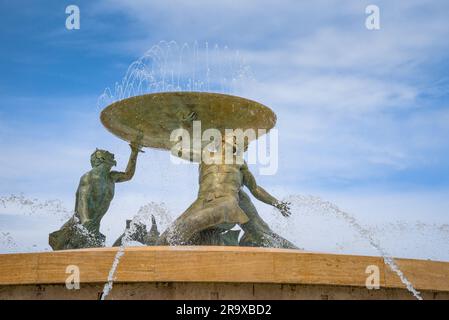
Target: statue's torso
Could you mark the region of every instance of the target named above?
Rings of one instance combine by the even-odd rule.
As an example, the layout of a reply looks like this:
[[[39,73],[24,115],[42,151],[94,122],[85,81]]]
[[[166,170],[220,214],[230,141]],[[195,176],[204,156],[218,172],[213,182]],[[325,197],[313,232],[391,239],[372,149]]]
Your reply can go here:
[[[237,196],[242,184],[242,180],[241,165],[235,164],[210,164],[210,165],[202,163],[199,168],[200,173],[199,178],[199,197],[207,197],[211,194],[215,194],[215,197],[228,195]]]
[[[115,188],[115,184],[109,173],[102,172],[98,172],[92,170],[84,175],[81,179],[80,185],[78,189],[76,211],[83,224],[87,219],[99,224],[101,219],[107,211],[114,196]]]
[[[91,173],[90,178],[90,182],[92,187],[91,191],[93,196],[97,198],[98,201],[103,202],[110,202],[114,196],[115,188],[115,184],[112,180],[109,174],[105,174]]]

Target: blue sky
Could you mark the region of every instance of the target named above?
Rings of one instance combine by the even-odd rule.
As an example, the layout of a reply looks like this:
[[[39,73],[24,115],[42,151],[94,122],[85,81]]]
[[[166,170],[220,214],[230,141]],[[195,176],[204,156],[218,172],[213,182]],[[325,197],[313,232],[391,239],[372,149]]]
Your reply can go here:
[[[449,41],[449,3],[445,1],[241,1],[141,1],[137,0],[59,1],[1,1],[0,6],[0,96],[0,195],[22,193],[42,199],[62,199],[68,207],[73,206],[73,197],[80,175],[89,169],[89,155],[96,146],[116,153],[121,168],[126,165],[128,146],[104,130],[98,119],[97,99],[104,89],[121,80],[130,64],[159,41],[197,42],[200,49],[207,43],[237,50],[254,74],[254,80],[242,88],[240,94],[268,105],[277,113],[280,142],[279,170],[277,176],[260,176],[258,181],[280,197],[294,193],[316,194],[332,200],[344,208],[369,220],[383,221],[410,218],[448,223],[449,169]],[[171,202],[174,211],[187,207],[196,193],[196,168],[176,168],[169,164],[166,154],[149,150],[140,160],[135,181],[119,186],[112,209],[128,217],[149,200]],[[379,5],[381,14],[381,30],[370,31],[365,28],[365,7],[369,4]],[[77,4],[81,12],[81,29],[68,31],[65,27],[65,6]],[[166,194],[174,185],[181,194],[176,202]],[[106,216],[105,224],[116,230]]]

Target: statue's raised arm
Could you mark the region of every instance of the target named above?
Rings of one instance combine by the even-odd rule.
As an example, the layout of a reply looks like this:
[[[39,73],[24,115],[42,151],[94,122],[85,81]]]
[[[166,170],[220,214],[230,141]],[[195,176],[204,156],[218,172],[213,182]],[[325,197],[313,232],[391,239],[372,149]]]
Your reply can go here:
[[[111,171],[111,168],[117,164],[113,154],[105,150],[96,149],[91,156],[91,163],[92,169],[81,177],[79,185],[76,193],[75,212],[72,218],[60,228],[61,229],[50,234],[49,239],[49,243],[54,250],[85,248],[86,247],[96,247],[104,245],[105,237],[100,231],[100,223],[103,217],[107,212],[115,193],[115,183],[119,182],[123,182],[131,180],[135,172],[138,152],[140,152],[139,143],[131,143],[131,153],[127,167],[125,172]]]
[[[132,179],[135,173],[136,166],[138,153],[142,152],[141,147],[143,137],[143,133],[140,131],[134,141],[130,143],[131,152],[127,166],[125,172],[113,171],[110,172],[111,179],[116,183],[124,182],[128,181]]]
[[[113,171],[110,172],[111,179],[116,183],[124,182],[128,181],[132,179],[135,173],[136,166],[138,153],[141,152],[140,148],[138,145],[134,144],[130,144],[131,152],[127,166],[125,172]]]

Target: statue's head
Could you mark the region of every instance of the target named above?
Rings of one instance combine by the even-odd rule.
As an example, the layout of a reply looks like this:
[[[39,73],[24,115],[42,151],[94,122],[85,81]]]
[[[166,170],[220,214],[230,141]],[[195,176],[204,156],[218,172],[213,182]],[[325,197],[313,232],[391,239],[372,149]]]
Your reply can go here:
[[[117,164],[115,160],[115,155],[105,150],[101,150],[97,148],[92,154],[90,159],[92,167],[97,167],[100,165],[105,164],[111,168]]]

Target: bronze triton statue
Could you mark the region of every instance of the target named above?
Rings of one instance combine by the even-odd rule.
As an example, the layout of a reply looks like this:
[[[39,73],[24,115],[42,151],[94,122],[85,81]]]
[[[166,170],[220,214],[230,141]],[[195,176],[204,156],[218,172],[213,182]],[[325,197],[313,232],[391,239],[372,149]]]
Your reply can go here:
[[[199,190],[197,199],[161,236],[158,242],[159,245],[191,245],[200,244],[204,245],[227,244],[225,239],[229,238],[228,233],[237,223],[245,233],[239,242],[232,243],[236,245],[271,247],[296,248],[293,244],[274,233],[262,219],[246,193],[242,189],[245,185],[258,200],[276,207],[286,218],[290,215],[288,203],[277,200],[256,183],[255,179],[245,162],[240,166],[234,154],[232,163],[228,164],[223,161],[218,164],[206,164],[202,161],[199,166]],[[223,159],[225,158],[226,148],[234,148],[236,147],[223,141]]]
[[[245,163],[219,164],[207,164],[200,161],[199,170],[200,174],[199,181],[200,186],[197,200],[160,236],[157,243],[163,245],[193,244],[198,245],[235,245],[296,248],[293,244],[273,232],[260,216],[248,196],[242,189],[245,185],[257,199],[278,208],[285,217],[289,216],[289,204],[277,200],[256,184],[255,180]],[[223,133],[226,129],[256,130],[260,136],[259,129],[270,130],[276,124],[276,115],[267,107],[254,101],[230,95],[198,92],[166,92],[132,97],[113,103],[102,111],[101,120],[104,126],[115,135],[129,142],[138,132],[142,133],[142,146],[169,150],[173,150],[175,142],[170,139],[172,132],[181,128],[187,130],[191,137],[195,135],[193,121],[198,119],[201,123],[201,130],[216,129]],[[245,232],[242,238],[238,239],[239,231],[231,230],[237,223]],[[226,144],[222,151],[236,146]],[[196,161],[192,156],[189,160]],[[258,139],[257,135],[251,139]]]
[[[131,180],[135,172],[137,157],[140,146],[138,137],[136,141],[130,144],[131,149],[131,153],[127,167],[125,172],[111,171],[112,167],[116,165],[114,154],[104,150],[96,149],[91,156],[91,163],[92,169],[81,177],[79,185],[76,193],[75,212],[71,219],[64,224],[60,230],[54,232],[49,235],[49,244],[55,250],[71,249],[104,246],[105,236],[100,233],[100,224],[101,220],[106,213],[114,196],[115,183],[123,182]]]

